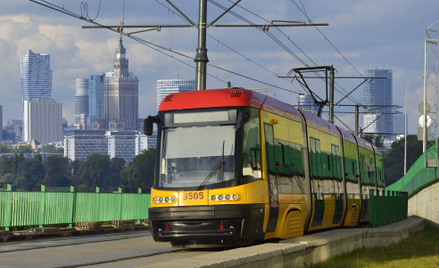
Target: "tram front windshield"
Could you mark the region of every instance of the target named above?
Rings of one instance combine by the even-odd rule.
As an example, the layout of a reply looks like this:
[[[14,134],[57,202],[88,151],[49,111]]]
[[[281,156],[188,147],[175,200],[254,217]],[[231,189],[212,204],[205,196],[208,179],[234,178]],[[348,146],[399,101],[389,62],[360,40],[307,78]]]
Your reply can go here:
[[[214,109],[166,112],[163,116],[164,126],[161,131],[160,166],[159,165],[158,189],[196,190],[220,188],[232,186],[234,182],[235,172],[235,136],[236,109]]]

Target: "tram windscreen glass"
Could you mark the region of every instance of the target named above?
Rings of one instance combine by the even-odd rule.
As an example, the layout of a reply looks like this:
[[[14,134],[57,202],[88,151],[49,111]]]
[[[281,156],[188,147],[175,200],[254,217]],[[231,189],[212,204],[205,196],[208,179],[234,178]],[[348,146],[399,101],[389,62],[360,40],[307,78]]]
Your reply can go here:
[[[228,124],[222,124],[230,112],[225,110],[226,114],[222,113],[222,122],[204,122],[204,125],[187,126],[187,119],[181,120],[183,126],[179,127],[174,121],[174,127],[167,127],[165,122],[164,136],[161,151],[161,156],[159,186],[161,188],[183,189],[190,190],[196,189],[202,185],[203,189],[209,189],[225,187],[233,182],[235,174],[235,125],[229,120]],[[183,115],[174,116],[174,118],[180,117]],[[205,115],[202,120],[207,120]]]

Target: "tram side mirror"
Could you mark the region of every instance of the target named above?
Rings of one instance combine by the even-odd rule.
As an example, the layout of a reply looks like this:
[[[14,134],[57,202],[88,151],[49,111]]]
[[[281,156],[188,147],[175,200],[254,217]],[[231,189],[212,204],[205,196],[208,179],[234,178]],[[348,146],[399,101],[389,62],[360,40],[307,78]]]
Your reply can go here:
[[[248,119],[250,115],[250,111],[248,110],[241,110],[238,114],[236,122],[235,129],[239,129],[244,123],[245,119]]]
[[[153,124],[155,123],[157,124],[161,122],[158,116],[158,115],[156,116],[148,116],[144,121],[144,134],[148,135],[146,136],[151,136],[153,133]]]

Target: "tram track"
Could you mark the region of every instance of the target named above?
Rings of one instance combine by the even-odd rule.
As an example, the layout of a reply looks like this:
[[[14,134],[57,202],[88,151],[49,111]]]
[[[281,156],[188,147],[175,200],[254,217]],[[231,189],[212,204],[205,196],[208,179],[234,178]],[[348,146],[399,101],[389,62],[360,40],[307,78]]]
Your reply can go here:
[[[77,241],[69,242],[62,244],[42,245],[26,247],[22,248],[10,249],[2,250],[1,245],[12,246],[23,244],[23,242],[18,242],[13,244],[9,243],[0,244],[0,254],[5,253],[17,252],[38,249],[57,248],[65,246],[71,246],[87,244],[116,241],[121,240],[137,238],[144,236],[147,237],[147,236],[143,234],[141,235],[130,235],[121,237],[103,238],[99,238],[98,240],[88,241]],[[59,242],[63,240],[82,239],[91,239],[96,237],[70,237],[62,239],[57,239],[50,241],[45,241],[39,240],[33,241],[29,244],[39,244],[39,242],[47,243],[51,243],[51,242],[55,243]]]
[[[84,267],[96,265],[106,264],[118,262],[144,258],[160,255],[165,254],[179,252],[185,251],[185,249],[175,249],[175,250],[164,252],[160,252],[152,253],[141,255],[126,257],[119,258],[106,260],[92,262],[81,264],[76,265],[56,266],[56,268],[65,268]]]

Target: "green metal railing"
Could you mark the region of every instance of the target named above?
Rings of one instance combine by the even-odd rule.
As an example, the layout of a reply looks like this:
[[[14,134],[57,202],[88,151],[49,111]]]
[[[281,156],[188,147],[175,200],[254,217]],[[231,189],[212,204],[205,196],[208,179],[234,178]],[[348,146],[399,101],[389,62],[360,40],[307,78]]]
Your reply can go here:
[[[369,225],[372,227],[379,226],[387,224],[401,220],[407,218],[408,208],[408,192],[403,192],[379,190],[375,193],[374,189],[370,189],[369,218]]]
[[[140,220],[148,218],[148,209],[150,206],[150,194],[142,194],[140,188],[137,193],[123,193],[119,187],[119,193],[99,193],[99,187],[96,187],[96,193],[75,193],[72,185],[69,192],[45,192],[45,188],[43,184],[40,192],[11,192],[11,184],[8,184],[6,192],[0,192],[0,228],[4,227],[8,231],[10,227],[25,226],[44,226],[56,224],[67,224],[71,227],[75,222],[97,222],[119,220]]]
[[[431,184],[439,181],[439,169],[430,167],[426,168],[424,154],[422,154],[411,167],[403,177],[391,185],[387,186],[385,190],[396,191],[401,191],[408,192],[410,197]],[[432,146],[428,148],[428,152],[434,151],[436,147]]]

